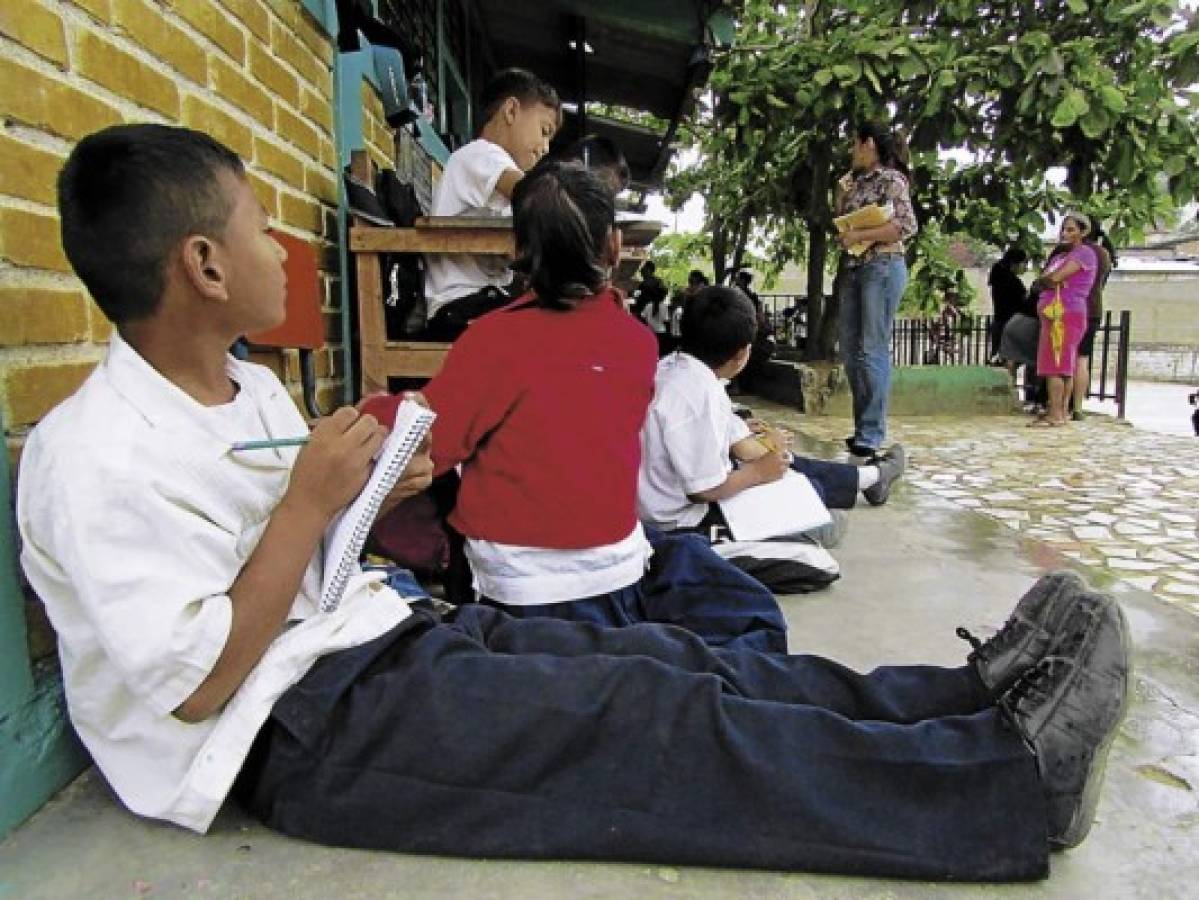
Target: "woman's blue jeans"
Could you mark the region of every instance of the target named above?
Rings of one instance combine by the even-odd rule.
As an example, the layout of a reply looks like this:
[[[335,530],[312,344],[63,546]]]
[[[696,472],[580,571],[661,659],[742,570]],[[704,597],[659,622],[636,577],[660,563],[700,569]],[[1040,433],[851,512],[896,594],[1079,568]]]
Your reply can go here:
[[[892,327],[907,281],[907,268],[903,256],[896,254],[876,257],[862,265],[846,269],[840,293],[840,349],[851,390],[854,420],[854,444],[877,451],[885,439],[891,373],[890,350]]]

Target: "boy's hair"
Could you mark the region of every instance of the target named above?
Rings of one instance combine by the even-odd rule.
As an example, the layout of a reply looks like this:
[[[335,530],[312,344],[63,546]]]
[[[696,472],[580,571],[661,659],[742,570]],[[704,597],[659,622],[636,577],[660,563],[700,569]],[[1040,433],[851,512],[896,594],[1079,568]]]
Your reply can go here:
[[[706,285],[709,283],[706,275],[701,271],[697,269],[692,269],[688,275],[688,284],[693,285]]]
[[[83,138],[72,151],[57,179],[62,244],[70,263],[106,317],[118,326],[154,314],[165,288],[165,269],[169,254],[186,236],[200,234],[217,237],[223,234],[233,206],[218,176],[223,172],[244,178],[244,167],[237,154],[205,134],[184,128],[153,124],[116,125]]]
[[[563,161],[578,162],[588,169],[594,170],[609,179],[615,193],[619,193],[628,187],[630,180],[630,170],[623,153],[615,142],[609,138],[597,135],[590,135],[576,141],[567,148],[559,158]]]
[[[516,68],[509,68],[496,73],[484,87],[480,98],[481,114],[480,123],[484,125],[494,117],[507,98],[514,98],[523,105],[531,103],[542,104],[556,111],[560,125],[562,112],[560,100],[554,88],[527,70]]]
[[[540,305],[553,309],[565,310],[573,308],[577,300],[594,294],[609,277],[602,256],[614,222],[614,202],[612,193],[596,174],[575,163],[549,161],[541,163],[517,183],[512,196],[513,222],[518,258],[511,267],[528,275]]]
[[[710,286],[699,291],[684,305],[680,325],[680,349],[703,362],[711,368],[717,368],[730,360],[740,351],[753,342],[757,329],[757,318],[751,302],[739,289],[723,286]]]
[[[738,270],[734,280],[739,284],[743,284],[747,285],[753,282],[753,273],[748,270]]]
[[[640,267],[640,274],[644,277],[648,277],[653,276],[656,272],[656,263],[652,260],[648,260]]]

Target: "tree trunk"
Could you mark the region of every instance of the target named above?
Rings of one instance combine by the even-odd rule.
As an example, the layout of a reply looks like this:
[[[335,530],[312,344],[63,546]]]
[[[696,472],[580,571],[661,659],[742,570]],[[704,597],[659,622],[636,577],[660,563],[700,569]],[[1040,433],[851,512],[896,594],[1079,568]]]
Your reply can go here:
[[[825,308],[823,291],[824,271],[827,254],[827,234],[822,227],[809,219],[808,224],[809,243],[807,265],[807,341],[805,351],[806,358],[810,361],[820,360],[825,358],[819,337],[824,331],[824,323],[827,313]]]

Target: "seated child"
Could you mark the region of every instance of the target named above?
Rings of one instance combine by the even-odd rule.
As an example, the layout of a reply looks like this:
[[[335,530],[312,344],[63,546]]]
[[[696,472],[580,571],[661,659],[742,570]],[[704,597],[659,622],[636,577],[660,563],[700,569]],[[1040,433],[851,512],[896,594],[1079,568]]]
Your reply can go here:
[[[667,620],[693,630],[715,645],[740,640],[765,649],[785,649],[784,622],[773,596],[712,553],[701,539],[663,539],[653,552],[636,514],[639,433],[652,395],[656,353],[652,336],[624,311],[622,300],[607,280],[620,254],[620,233],[614,226],[614,197],[597,174],[573,163],[546,162],[517,184],[513,197],[518,270],[529,274],[531,293],[499,311],[479,319],[455,342],[440,372],[423,391],[438,416],[433,429],[434,459],[438,476],[461,464],[461,486],[448,523],[465,537],[465,552],[479,598],[517,616],[549,615],[618,625],[645,620]],[[386,422],[400,398],[370,399],[364,407]],[[704,585],[693,599],[667,582]]]
[[[373,418],[346,407],[316,424],[307,447],[230,453],[233,440],[299,435],[306,428],[282,384],[267,370],[226,355],[237,335],[278,324],[285,312],[281,255],[237,155],[196,131],[145,124],[116,126],[78,142],[59,177],[59,203],[66,256],[116,330],[106,358],[78,391],[36,426],[22,453],[17,509],[23,568],[56,629],[70,719],[115,794],[135,813],[206,832],[231,791],[270,828],[330,846],[489,858],[595,860],[765,868],[927,879],[1010,881],[1047,877],[1051,850],[1081,843],[1094,819],[1106,754],[1119,724],[1130,679],[1126,629],[1118,605],[1068,573],[1043,577],[1021,600],[998,637],[976,646],[963,666],[880,667],[863,675],[823,658],[712,649],[683,629],[654,624],[612,629],[549,619],[518,620],[476,603],[443,616],[368,575],[353,578],[337,611],[318,612],[322,535],[331,518],[363,484],[383,434]],[[416,457],[397,493],[407,495],[429,481],[429,457]]]
[[[517,182],[548,152],[549,143],[561,122],[561,105],[554,89],[524,69],[501,70],[484,88],[481,103],[483,125],[478,138],[452,153],[434,193],[431,216],[510,216],[510,198]],[[462,254],[427,254],[426,292],[428,304],[428,339],[453,342],[470,321],[511,301],[505,289],[513,279],[506,260],[498,256]]]
[[[628,188],[630,181],[630,170],[623,153],[614,141],[602,136],[590,135],[576,141],[555,158],[562,162],[575,162],[581,164],[583,168],[596,172],[615,196]]]
[[[789,467],[807,476],[825,504],[832,509],[851,509],[860,490],[873,505],[883,504],[904,467],[903,447],[895,445],[877,465],[855,466],[799,457],[787,458],[785,436],[762,428],[767,444],[755,437],[749,425],[735,415],[722,381],[735,377],[747,363],[757,325],[754,306],[739,289],[707,286],[686,301],[680,325],[680,350],[660,360],[655,381],[655,394],[642,433],[642,457],[638,483],[638,508],[641,519],[665,530],[690,529],[705,531],[710,525],[723,523],[717,503],[750,487],[780,479]]]

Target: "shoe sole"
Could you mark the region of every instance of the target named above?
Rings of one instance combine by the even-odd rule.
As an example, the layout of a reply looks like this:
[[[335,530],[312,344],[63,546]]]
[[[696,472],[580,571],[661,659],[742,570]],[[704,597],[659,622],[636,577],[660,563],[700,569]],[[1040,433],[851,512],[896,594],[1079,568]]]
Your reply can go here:
[[[1083,791],[1074,816],[1069,826],[1062,835],[1050,838],[1049,843],[1052,850],[1065,850],[1078,846],[1086,837],[1092,827],[1105,772],[1108,753],[1114,741],[1131,701],[1133,682],[1133,671],[1131,661],[1131,644],[1126,617],[1118,602],[1109,596],[1107,600],[1116,613],[1121,640],[1121,652],[1124,663],[1124,683],[1119,707],[1104,737],[1094,751],[1085,778]]]

